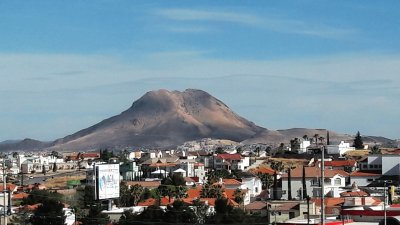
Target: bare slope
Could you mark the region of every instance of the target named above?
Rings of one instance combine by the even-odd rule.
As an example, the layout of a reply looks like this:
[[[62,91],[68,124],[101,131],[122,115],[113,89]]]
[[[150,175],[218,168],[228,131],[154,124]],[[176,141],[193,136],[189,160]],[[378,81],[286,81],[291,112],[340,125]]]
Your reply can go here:
[[[231,111],[224,103],[203,91],[199,90],[188,89],[182,92],[162,90],[148,92],[138,100],[127,110],[118,115],[105,120],[93,126],[61,139],[56,140],[53,144],[54,147],[62,149],[80,149],[121,146],[133,146],[166,147],[180,144],[186,141],[207,137],[240,141],[250,138],[266,129],[259,127]]]

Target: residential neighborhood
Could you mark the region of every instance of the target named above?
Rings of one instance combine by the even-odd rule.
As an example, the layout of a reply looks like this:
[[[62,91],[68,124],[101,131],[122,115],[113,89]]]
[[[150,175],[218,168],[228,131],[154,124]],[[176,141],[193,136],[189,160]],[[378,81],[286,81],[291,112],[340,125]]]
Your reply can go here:
[[[369,207],[374,210],[368,220],[379,222],[383,217],[379,214],[385,209],[396,217],[400,210],[397,205],[399,192],[400,156],[396,154],[388,154],[398,151],[393,149],[355,156],[347,153],[361,152],[366,150],[332,150],[334,145],[338,148],[351,145],[342,141],[336,145],[307,140],[309,144],[306,151],[287,148],[284,153],[272,153],[255,146],[251,148],[244,146],[225,146],[221,145],[199,149],[144,149],[104,150],[83,152],[33,152],[29,153],[15,152],[5,154],[2,160],[2,174],[0,178],[5,179],[6,187],[2,186],[2,193],[0,201],[5,203],[0,210],[9,221],[16,221],[26,212],[35,213],[41,203],[30,204],[28,200],[37,198],[38,192],[48,192],[63,196],[63,211],[68,225],[77,224],[85,220],[85,216],[76,213],[76,209],[87,210],[89,206],[82,206],[77,195],[101,204],[107,203],[100,212],[113,224],[124,218],[127,210],[138,216],[155,205],[166,212],[177,203],[181,202],[191,208],[199,207],[200,202],[207,208],[206,215],[218,215],[218,200],[225,199],[226,206],[243,211],[244,215],[255,217],[268,224],[300,224],[305,221],[314,224],[321,220],[321,212],[327,221],[367,221],[359,218],[360,206]],[[95,200],[96,166],[110,164],[119,166],[119,198],[100,200]],[[325,151],[325,157],[314,153],[316,148]],[[249,151],[237,151],[241,148],[249,148]]]

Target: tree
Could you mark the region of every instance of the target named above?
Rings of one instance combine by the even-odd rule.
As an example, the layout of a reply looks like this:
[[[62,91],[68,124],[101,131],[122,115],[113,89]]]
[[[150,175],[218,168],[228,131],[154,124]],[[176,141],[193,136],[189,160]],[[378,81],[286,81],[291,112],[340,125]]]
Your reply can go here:
[[[320,144],[324,144],[323,143],[325,139],[325,138],[321,136],[317,139],[320,141]]]
[[[238,154],[242,154],[243,150],[242,147],[238,146],[240,147],[236,147],[236,151]]]
[[[283,171],[285,168],[285,167],[282,162],[278,161],[272,161],[270,165],[271,169],[272,169],[279,172]]]
[[[86,217],[82,218],[82,225],[105,225],[109,224],[110,220],[109,216],[101,212],[103,211],[102,207],[100,204],[96,204],[90,206],[88,215]]]
[[[303,199],[307,197],[308,195],[307,196],[307,191],[306,178],[305,180],[306,176],[305,166],[303,164],[302,173],[302,192],[303,190],[302,197]]]
[[[42,167],[42,172],[45,176],[46,174],[46,168],[44,164]]]
[[[144,191],[143,187],[140,185],[136,184],[132,186],[131,186],[129,190],[130,194],[131,203],[135,206],[137,205],[140,200],[142,195]]]
[[[292,200],[292,195],[291,180],[291,167],[289,167],[287,171],[288,175],[288,200]]]
[[[237,188],[234,192],[233,194],[235,202],[239,203],[240,205],[243,202],[244,198],[244,194],[241,189]]]
[[[197,224],[202,224],[206,221],[208,216],[208,212],[209,206],[204,203],[206,202],[204,202],[199,199],[195,199],[191,202],[194,203],[191,205],[195,208],[195,212],[197,220]]]
[[[315,140],[315,145],[318,145],[318,142],[319,134],[314,134],[314,136],[313,136]]]
[[[59,152],[55,151],[53,151],[49,154],[52,156],[56,158],[61,158],[62,156]]]
[[[222,186],[220,185],[214,185],[204,184],[200,192],[200,196],[203,198],[218,198],[222,197],[223,192],[222,191]]]
[[[60,201],[63,199],[63,195],[56,192],[52,192],[47,190],[32,190],[29,194],[27,198],[25,198],[22,200],[21,205],[31,205],[45,202],[46,200],[51,199],[56,201]]]
[[[228,199],[224,198],[218,198],[215,202],[215,214],[212,216],[208,218],[206,223],[213,224],[235,224],[242,223],[245,219],[246,217],[244,211],[239,208],[234,208],[230,205],[228,203]]]
[[[64,204],[59,201],[52,199],[44,199],[44,200],[41,205],[40,205],[32,216],[30,220],[30,222],[34,225],[41,225],[45,224],[48,225],[64,225],[66,217],[64,211],[63,212]]]
[[[225,152],[222,147],[217,147],[216,150],[217,155],[218,154],[222,154],[225,153]]]
[[[293,138],[295,139],[290,140],[291,151],[295,151],[297,152],[300,148],[300,140],[297,138]]]
[[[188,204],[180,200],[175,200],[172,205],[168,205],[163,217],[165,222],[168,223],[179,223],[194,224],[197,220],[195,212],[188,206]]]
[[[362,138],[359,131],[358,131],[356,135],[353,143],[353,147],[355,147],[355,149],[364,149],[364,146]]]
[[[109,151],[108,149],[103,149],[105,150],[100,150],[100,157],[102,161],[108,162],[109,160],[109,159],[114,157],[114,155],[113,151]]]
[[[57,168],[58,170],[56,162],[54,162],[53,165],[53,172],[57,172]]]
[[[118,200],[118,205],[121,207],[127,207],[132,206],[131,199],[131,193],[129,188],[126,182],[121,181],[123,182],[120,182],[120,196]]]
[[[30,211],[26,210],[22,209],[24,210],[19,211],[19,213],[17,214],[13,214],[13,216],[11,217],[9,225],[32,225],[32,223],[30,223],[31,213]]]
[[[88,207],[94,204],[95,202],[95,187],[90,185],[86,185],[84,189],[84,191],[83,202],[85,207]]]
[[[262,189],[266,189],[269,190],[273,183],[273,177],[269,174],[263,173],[259,173],[257,176],[259,177],[262,183]]]
[[[309,140],[309,139],[308,135],[303,135],[303,139],[307,141]]]
[[[164,210],[158,206],[154,205],[150,205],[152,206],[147,207],[144,211],[136,216],[136,220],[143,222],[143,224],[150,224],[147,222],[154,222],[162,224],[162,222],[164,222],[163,218],[164,214]]]
[[[381,154],[381,151],[378,145],[374,145],[371,150],[370,153],[371,154]]]
[[[118,222],[118,225],[137,225],[138,223],[139,222],[135,221],[137,217],[137,216],[133,211],[134,210],[130,209],[128,210],[124,210],[124,211],[120,218]]]

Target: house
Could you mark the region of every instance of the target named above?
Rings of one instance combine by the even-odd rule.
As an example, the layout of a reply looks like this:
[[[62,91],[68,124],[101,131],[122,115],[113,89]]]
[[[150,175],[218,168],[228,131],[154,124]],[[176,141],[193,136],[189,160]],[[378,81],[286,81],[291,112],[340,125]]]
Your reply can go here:
[[[324,161],[324,165],[326,169],[343,170],[349,173],[353,172],[353,171],[357,170],[357,161],[353,160],[331,160],[329,161]],[[318,161],[318,165],[320,166],[320,161]]]
[[[245,170],[250,164],[250,158],[248,157],[243,157],[239,154],[232,154],[225,153],[221,154],[217,154],[214,159],[214,168],[217,170],[221,170],[225,169],[230,171],[231,170]]]
[[[251,198],[255,198],[257,196],[261,194],[262,188],[262,184],[261,179],[255,176],[250,176],[252,177],[242,177],[241,182],[242,184],[240,188],[243,189],[247,189]]]
[[[274,224],[288,220],[300,216],[300,202],[298,201],[280,201],[278,202],[270,202],[271,208],[270,206],[269,213],[269,217],[271,222],[274,222]]]
[[[140,179],[138,178],[142,177],[142,173],[139,168],[139,167],[135,161],[130,161],[132,162],[127,162],[120,165],[120,175],[121,175],[123,180],[125,180],[130,181]]]
[[[245,206],[245,210],[247,212],[245,213],[252,214],[264,217],[268,215],[268,211],[270,206],[265,202],[261,201],[255,201]]]
[[[344,191],[343,189],[346,185],[346,180],[349,176],[349,174],[342,170],[335,170],[326,169],[324,172],[325,179],[324,182],[324,195],[328,194],[333,197],[339,197],[340,193]],[[305,173],[305,178],[307,193],[308,196],[313,197],[321,197],[321,190],[320,186],[321,180],[321,168],[317,167],[304,167]],[[303,199],[303,185],[302,181],[303,173],[303,167],[297,167],[291,171],[291,192],[292,198],[299,199]],[[288,174],[283,174],[281,180],[282,178],[282,199],[288,199]]]
[[[350,174],[350,183],[354,183],[358,185],[359,186],[367,186],[371,184],[374,181],[380,178],[381,176],[381,171],[374,171],[370,170],[372,171],[355,171],[351,173]]]
[[[347,143],[343,141],[342,140],[339,144],[333,145],[328,145],[327,148],[327,153],[330,154],[338,155],[342,156],[348,151],[355,150],[355,148],[350,146],[350,143]]]
[[[364,160],[359,161],[359,166],[360,170],[365,171],[374,171],[381,170],[381,175],[389,176],[393,175],[397,176],[400,172],[400,155],[386,154],[380,154],[378,155],[368,155],[367,158],[362,159]]]

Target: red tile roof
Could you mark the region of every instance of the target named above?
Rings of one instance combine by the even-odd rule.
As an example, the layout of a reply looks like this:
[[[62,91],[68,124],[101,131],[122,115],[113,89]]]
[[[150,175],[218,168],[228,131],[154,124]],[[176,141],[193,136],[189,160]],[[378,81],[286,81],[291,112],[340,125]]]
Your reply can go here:
[[[275,172],[276,171],[272,169],[267,167],[259,167],[261,168],[251,169],[248,171],[255,174],[266,174],[273,175]]]
[[[222,179],[223,184],[228,185],[240,185],[243,184],[239,181],[235,179]]]
[[[12,196],[12,200],[23,200],[21,199],[26,198],[30,195],[29,194],[22,192],[21,193],[13,194]]]
[[[191,198],[200,198],[201,188],[199,188],[195,187],[197,188],[192,188],[188,189],[187,194],[188,196],[186,197]]]
[[[366,177],[377,176],[381,176],[381,172],[379,171],[380,172],[374,171],[355,171],[350,174],[351,177]]]
[[[324,201],[325,206],[327,207],[338,206],[344,203],[345,201],[345,199],[343,198],[325,198]],[[312,199],[315,203],[317,206],[321,206],[321,199],[319,198],[315,198],[313,199]]]
[[[17,186],[17,185],[9,183],[6,184],[6,189],[8,190],[15,191]],[[3,192],[3,185],[1,185],[0,188],[0,192]]]
[[[226,153],[222,154],[217,154],[217,156],[216,157],[221,159],[230,160],[241,160],[242,158],[240,154],[231,154]]]
[[[331,161],[325,161],[325,166],[340,167],[347,167],[347,166],[349,167],[356,166],[356,161],[354,160],[335,160]]]
[[[321,176],[321,168],[317,167],[305,167],[305,174],[306,178],[310,178],[319,177]],[[331,178],[336,175],[339,174],[342,176],[347,177],[350,175],[346,172],[342,170],[334,169],[325,169],[324,172],[325,177],[327,178]],[[297,167],[291,171],[291,177],[294,178],[302,178],[303,174],[303,170],[302,167]],[[288,176],[287,174],[283,174],[282,177],[283,178],[287,178]]]

